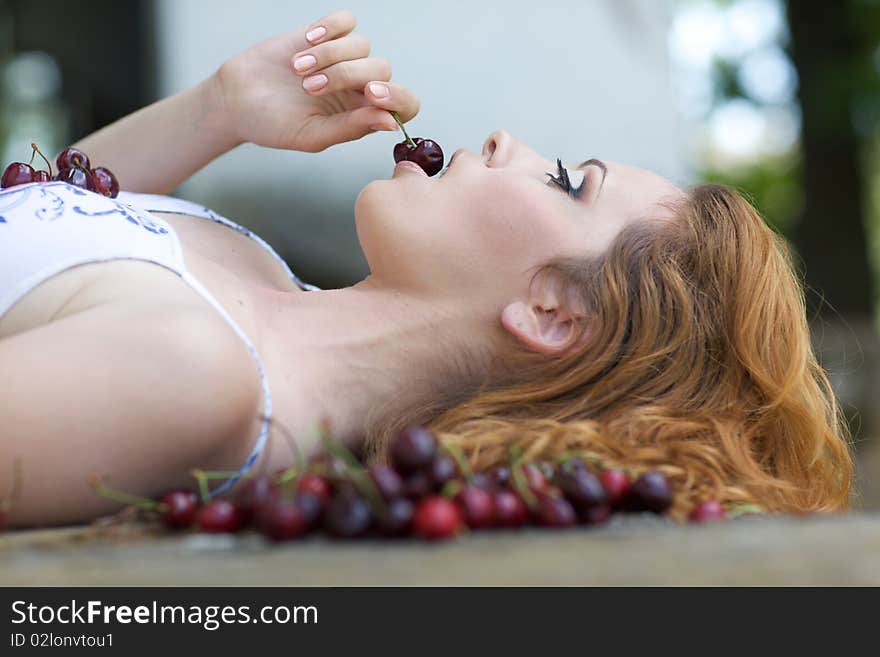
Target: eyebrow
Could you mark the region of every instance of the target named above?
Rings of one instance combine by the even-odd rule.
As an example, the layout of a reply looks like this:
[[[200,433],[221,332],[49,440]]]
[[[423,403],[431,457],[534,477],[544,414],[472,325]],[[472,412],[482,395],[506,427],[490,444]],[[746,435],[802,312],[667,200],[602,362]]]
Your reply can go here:
[[[598,159],[592,158],[580,164],[577,168],[578,170],[582,170],[589,166],[593,165],[598,167],[603,173],[603,177],[600,186],[599,190],[596,195],[597,198],[601,190],[604,185],[605,179],[607,177],[608,169],[606,164],[602,161]]]

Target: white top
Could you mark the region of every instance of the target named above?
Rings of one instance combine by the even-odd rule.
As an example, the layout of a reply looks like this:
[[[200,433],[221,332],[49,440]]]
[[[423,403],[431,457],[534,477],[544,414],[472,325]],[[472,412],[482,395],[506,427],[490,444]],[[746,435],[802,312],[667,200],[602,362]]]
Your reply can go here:
[[[187,269],[178,235],[170,224],[150,212],[185,214],[208,219],[242,233],[259,244],[282,266],[296,284],[305,290],[320,290],[315,286],[302,282],[275,251],[256,234],[203,206],[171,197],[121,192],[117,199],[112,199],[60,182],[27,184],[0,190],[0,318],[31,289],[64,270],[83,264],[119,259],[134,259],[152,262],[174,272],[212,305],[243,340],[258,367],[264,398],[264,420],[255,446],[236,476],[226,481],[212,492],[217,494],[227,489],[254,465],[264,448],[271,420],[272,398],[262,361],[252,342],[216,299]]]

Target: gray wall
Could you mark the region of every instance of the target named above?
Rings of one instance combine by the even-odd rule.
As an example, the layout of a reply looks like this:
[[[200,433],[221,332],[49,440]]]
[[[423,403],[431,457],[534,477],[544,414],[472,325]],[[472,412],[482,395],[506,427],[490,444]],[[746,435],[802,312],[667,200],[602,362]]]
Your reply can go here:
[[[672,0],[548,0],[542,3],[494,0],[425,2],[351,0],[343,5],[359,18],[359,31],[371,38],[374,53],[391,61],[395,80],[412,87],[420,96],[423,110],[412,122],[412,135],[436,138],[449,156],[458,147],[478,150],[486,136],[497,128],[507,129],[548,156],[578,161],[593,156],[644,166],[686,183],[681,130],[670,83],[667,35],[672,15]],[[210,205],[258,231],[284,254],[293,269],[320,285],[340,285],[356,281],[367,272],[355,235],[352,210],[357,193],[370,180],[391,175],[391,149],[401,133],[388,133],[333,147],[317,155],[274,151],[244,146],[211,164],[182,187],[179,195]],[[168,95],[199,81],[231,56],[270,35],[310,23],[339,5],[250,0],[247,4],[231,0],[159,0],[160,92]]]

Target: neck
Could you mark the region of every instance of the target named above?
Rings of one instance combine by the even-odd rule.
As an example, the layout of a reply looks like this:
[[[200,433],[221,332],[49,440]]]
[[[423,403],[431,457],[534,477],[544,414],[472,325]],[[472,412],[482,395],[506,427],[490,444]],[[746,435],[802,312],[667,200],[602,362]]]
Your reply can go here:
[[[471,387],[483,377],[487,363],[474,355],[487,353],[488,342],[482,344],[473,337],[487,334],[485,320],[467,309],[446,305],[384,287],[370,277],[352,287],[304,293],[272,293],[261,309],[261,349],[273,397],[273,415],[296,439],[299,446],[308,452],[314,450],[319,422],[328,420],[334,437],[353,449],[360,449],[367,430]],[[282,445],[278,445],[275,459],[290,454]],[[281,436],[274,435],[274,444],[282,442]]]

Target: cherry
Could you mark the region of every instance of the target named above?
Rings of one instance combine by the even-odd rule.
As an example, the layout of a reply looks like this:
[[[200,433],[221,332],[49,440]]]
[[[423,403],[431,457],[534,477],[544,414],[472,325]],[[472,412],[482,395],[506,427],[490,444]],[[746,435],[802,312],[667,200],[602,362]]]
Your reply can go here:
[[[390,537],[394,537],[406,535],[411,530],[415,507],[412,501],[403,497],[396,497],[387,502],[385,513],[379,520],[378,525],[379,532],[384,536]]]
[[[236,506],[227,500],[219,499],[214,499],[200,508],[197,514],[198,525],[203,532],[214,533],[237,533],[244,525],[245,517]]]
[[[602,505],[607,502],[607,494],[599,479],[587,470],[571,470],[562,472],[556,477],[555,482],[569,501],[579,510],[583,510]]]
[[[443,168],[444,156],[440,145],[432,140],[420,138],[411,139],[407,132],[405,127],[396,112],[390,112],[400,127],[405,137],[404,141],[395,145],[393,152],[394,159],[396,163],[406,160],[417,164],[429,177],[435,175]]]
[[[456,504],[447,498],[439,496],[432,496],[423,499],[417,504],[413,518],[413,531],[418,536],[429,540],[450,538],[456,535],[462,528],[462,521],[461,514]]]
[[[492,487],[492,483],[488,475],[483,472],[472,473],[469,479],[470,486],[487,490]]]
[[[309,474],[305,474],[299,478],[297,485],[297,490],[310,492],[316,496],[321,503],[322,507],[329,501],[331,494],[331,487],[327,479],[320,476]]]
[[[199,510],[198,500],[194,492],[187,490],[175,490],[167,493],[159,499],[160,503],[165,506],[160,509],[162,521],[167,527],[176,529],[190,527],[195,520]]]
[[[78,168],[90,169],[90,162],[88,157],[82,150],[70,147],[63,150],[58,156],[56,160],[56,165],[59,172],[63,169],[80,167]]]
[[[465,524],[472,529],[477,529],[491,526],[496,521],[495,498],[491,492],[474,484],[470,484],[461,489],[454,499],[462,513]]]
[[[0,532],[4,531],[4,530],[6,526],[7,514],[5,510],[1,508],[0,509]]]
[[[368,470],[368,473],[379,492],[386,501],[403,495],[403,481],[398,473],[389,466],[382,464],[372,465]]]
[[[716,500],[706,500],[697,504],[691,511],[688,517],[691,522],[699,523],[725,519],[726,515],[722,504]]]
[[[358,495],[352,494],[337,494],[331,501],[324,514],[324,528],[333,536],[345,538],[350,538],[364,534],[369,528],[373,520],[372,512],[366,500]]]
[[[664,513],[673,503],[673,491],[664,474],[659,471],[648,471],[637,478],[632,484],[628,496],[628,508],[633,511],[648,511],[659,514]]]
[[[299,500],[279,495],[265,505],[260,512],[260,531],[271,540],[278,541],[283,541],[303,536],[312,528],[313,520],[308,511],[304,509]],[[317,497],[307,494],[313,499],[317,502]]]
[[[86,190],[94,191],[94,179],[91,173],[86,169],[76,167],[61,169],[55,179]]]
[[[529,514],[528,508],[520,497],[512,491],[505,489],[494,493],[494,497],[496,521],[496,526],[509,527],[520,527],[527,522]]]
[[[577,521],[577,515],[571,503],[565,497],[552,495],[541,492],[537,494],[538,500],[538,508],[536,512],[538,522],[542,525],[552,527],[569,527],[575,525]]]
[[[543,490],[547,486],[547,481],[542,471],[536,463],[528,463],[522,466],[522,471],[530,488],[537,491]]]
[[[430,473],[425,471],[416,471],[406,476],[403,481],[403,491],[404,495],[412,499],[417,499],[426,496],[435,491],[436,487],[433,479]]]
[[[253,478],[248,478],[243,481],[239,489],[236,499],[236,505],[248,523],[259,513],[262,506],[271,500],[276,491],[271,477],[267,475],[261,475]]]
[[[6,167],[0,179],[0,188],[6,188],[29,183],[34,182],[35,171],[31,165],[19,162],[14,162]]]
[[[407,473],[428,466],[437,452],[437,441],[433,434],[424,427],[414,425],[404,429],[391,446],[390,453],[393,466],[402,473]]]
[[[489,472],[489,477],[493,485],[498,488],[504,487],[509,483],[511,474],[509,468],[505,466],[497,466]]]
[[[579,517],[582,522],[587,525],[600,524],[607,522],[610,518],[612,514],[612,510],[609,504],[601,504],[601,505],[590,507],[579,511]]]
[[[98,167],[90,170],[94,181],[94,191],[107,197],[112,198],[117,198],[120,189],[118,181],[113,173],[105,167]]]
[[[435,175],[442,170],[444,162],[444,154],[439,144],[433,140],[416,137],[411,141],[405,140],[395,145],[393,153],[395,162],[410,161],[422,168],[429,177]]]
[[[50,182],[51,180],[49,173],[43,170],[35,171],[33,182],[42,183]]]
[[[627,496],[631,487],[631,482],[629,477],[624,471],[616,469],[608,469],[598,473],[598,478],[607,492],[609,502],[615,508],[620,508],[625,504]]]
[[[446,483],[456,477],[458,473],[458,468],[456,462],[452,457],[445,455],[437,455],[430,464],[430,476],[436,489],[440,489]]]

